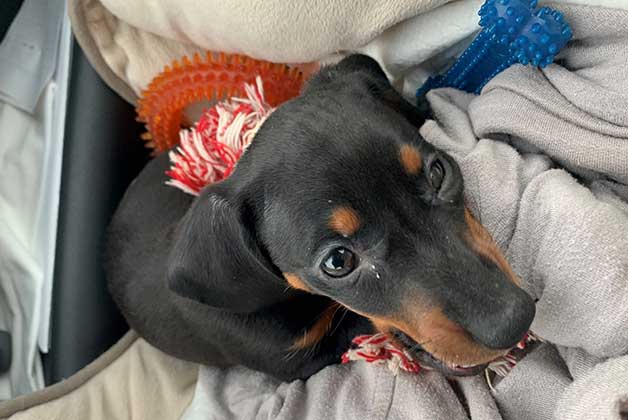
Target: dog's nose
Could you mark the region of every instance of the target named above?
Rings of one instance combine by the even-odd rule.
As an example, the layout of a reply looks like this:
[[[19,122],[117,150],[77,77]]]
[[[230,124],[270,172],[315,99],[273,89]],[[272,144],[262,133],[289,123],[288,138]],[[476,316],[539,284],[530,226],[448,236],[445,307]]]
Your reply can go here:
[[[443,308],[445,315],[465,329],[477,343],[487,348],[496,350],[509,349],[518,343],[529,329],[535,315],[535,304],[532,298],[522,289],[509,280],[498,269],[492,269],[475,276],[471,275],[465,276],[463,288],[461,284],[452,284],[447,290],[449,294]]]
[[[467,328],[475,340],[481,344],[491,349],[507,349],[516,345],[523,337],[528,330],[535,316],[535,306],[534,302],[529,295],[517,287],[513,285],[513,289],[509,291],[506,299],[499,299],[492,302],[496,307],[486,309],[479,317],[475,318]]]

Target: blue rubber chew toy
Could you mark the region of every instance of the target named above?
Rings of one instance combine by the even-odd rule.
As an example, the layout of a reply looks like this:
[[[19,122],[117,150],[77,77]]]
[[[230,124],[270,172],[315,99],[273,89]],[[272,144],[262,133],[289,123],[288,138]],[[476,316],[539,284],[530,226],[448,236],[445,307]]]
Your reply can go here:
[[[572,36],[572,30],[560,12],[547,7],[536,9],[538,0],[487,0],[479,10],[481,31],[469,46],[445,73],[428,79],[416,92],[417,99],[424,96],[429,90],[442,87],[452,87],[472,93],[478,94],[490,79],[515,63],[528,64],[543,68],[552,63],[557,53],[565,46]]]

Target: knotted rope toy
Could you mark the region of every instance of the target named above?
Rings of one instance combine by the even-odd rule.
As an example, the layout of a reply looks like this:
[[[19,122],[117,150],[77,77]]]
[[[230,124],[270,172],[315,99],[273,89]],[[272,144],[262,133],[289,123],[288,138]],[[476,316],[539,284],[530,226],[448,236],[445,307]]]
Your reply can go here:
[[[180,145],[168,155],[173,166],[166,173],[171,179],[166,183],[189,194],[198,195],[203,187],[221,180],[229,176],[238,160],[263,122],[275,109],[266,102],[261,77],[257,76],[255,85],[246,83],[243,88],[247,98],[233,98],[218,103],[204,112],[193,128],[180,130]]]
[[[205,111],[196,125],[192,129],[180,130],[180,145],[169,155],[172,165],[167,173],[171,179],[166,183],[189,194],[198,195],[202,188],[229,176],[238,160],[264,121],[275,109],[266,102],[261,78],[257,76],[255,85],[245,83],[246,98],[233,98],[218,103],[213,107]],[[362,335],[355,337],[352,341],[354,347],[342,354],[341,363],[363,360],[367,362],[386,365],[394,374],[401,372],[418,373],[424,368],[404,349],[398,347],[384,332],[372,335]],[[516,364],[520,355],[517,351],[525,348],[528,344],[540,340],[530,332],[524,338],[510,353],[490,363],[488,368],[500,376],[506,376]],[[491,387],[491,382],[487,374],[487,381]]]
[[[401,371],[413,373],[417,373],[424,369],[429,369],[428,367],[424,367],[414,360],[411,355],[407,351],[396,346],[389,336],[383,333],[379,333],[372,335],[362,335],[355,337],[352,341],[354,347],[346,351],[342,356],[342,363],[347,363],[353,361],[363,360],[369,363],[384,364],[395,374]],[[508,354],[493,361],[486,367],[501,377],[505,377],[514,367],[522,356],[522,351],[531,344],[542,340],[530,331],[524,337]]]

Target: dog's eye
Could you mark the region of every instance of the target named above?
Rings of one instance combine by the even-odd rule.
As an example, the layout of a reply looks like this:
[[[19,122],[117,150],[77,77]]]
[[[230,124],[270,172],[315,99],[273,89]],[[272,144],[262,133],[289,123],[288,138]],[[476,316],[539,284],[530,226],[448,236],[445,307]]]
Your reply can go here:
[[[442,184],[445,177],[445,167],[443,163],[440,159],[435,159],[433,163],[431,164],[429,174],[429,180],[432,187],[435,191],[439,190]]]
[[[342,277],[347,275],[353,271],[356,265],[356,261],[357,259],[354,253],[348,249],[343,247],[338,247],[329,252],[321,264],[321,269],[328,275],[332,277]]]

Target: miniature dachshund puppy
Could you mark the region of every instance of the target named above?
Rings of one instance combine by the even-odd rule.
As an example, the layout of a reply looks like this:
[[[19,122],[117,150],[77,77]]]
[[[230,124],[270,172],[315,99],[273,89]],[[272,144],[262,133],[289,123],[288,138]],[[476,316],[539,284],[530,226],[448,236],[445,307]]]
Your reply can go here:
[[[462,172],[448,154],[427,143],[418,132],[428,113],[406,102],[391,86],[380,66],[368,56],[354,55],[317,73],[298,97],[281,105],[263,124],[229,178],[205,188],[197,198],[165,185],[169,160],[165,153],[152,160],[129,188],[110,225],[106,263],[111,293],[131,327],[157,348],[176,357],[198,363],[222,366],[240,364],[285,380],[308,377],[328,365],[338,363],[356,335],[385,332],[421,362],[451,376],[474,375],[521,340],[535,316],[535,302],[517,285],[518,279],[488,233],[464,206]]]

